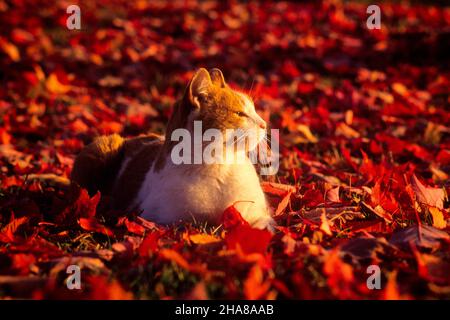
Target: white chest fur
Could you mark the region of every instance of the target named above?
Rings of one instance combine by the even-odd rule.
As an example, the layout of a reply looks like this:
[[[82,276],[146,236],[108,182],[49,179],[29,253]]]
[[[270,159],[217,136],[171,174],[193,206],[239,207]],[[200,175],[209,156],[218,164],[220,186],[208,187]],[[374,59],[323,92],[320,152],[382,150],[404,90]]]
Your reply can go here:
[[[169,161],[161,171],[157,172],[152,169],[147,174],[134,204],[142,211],[142,217],[161,223],[168,223],[177,221],[181,219],[188,220],[193,217],[199,220],[205,220],[217,222],[226,208],[233,204],[241,213],[244,219],[254,226],[260,228],[271,227],[272,219],[268,210],[263,192],[255,168],[249,160],[242,164],[194,165],[175,165]]]

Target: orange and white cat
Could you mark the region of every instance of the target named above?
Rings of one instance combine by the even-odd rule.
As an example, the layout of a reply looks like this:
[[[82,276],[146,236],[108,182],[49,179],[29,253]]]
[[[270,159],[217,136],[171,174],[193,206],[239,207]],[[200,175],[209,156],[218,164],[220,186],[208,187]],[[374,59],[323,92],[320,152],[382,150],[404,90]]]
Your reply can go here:
[[[91,194],[99,190],[111,199],[115,208],[141,211],[143,217],[159,223],[167,223],[192,219],[217,223],[226,208],[234,204],[244,219],[257,228],[272,228],[273,222],[254,166],[247,156],[242,163],[226,162],[207,164],[176,164],[172,161],[171,152],[176,142],[172,141],[171,136],[174,130],[183,128],[192,133],[194,121],[201,121],[203,130],[214,128],[224,132],[228,129],[254,130],[265,131],[266,123],[256,112],[252,100],[246,95],[232,89],[226,84],[222,72],[218,69],[213,69],[209,72],[201,67],[195,74],[187,86],[184,96],[177,104],[167,126],[165,137],[150,135],[127,139],[122,138],[118,135],[102,136],[83,149],[76,159],[70,180],[88,189]],[[225,152],[235,152],[234,149]]]

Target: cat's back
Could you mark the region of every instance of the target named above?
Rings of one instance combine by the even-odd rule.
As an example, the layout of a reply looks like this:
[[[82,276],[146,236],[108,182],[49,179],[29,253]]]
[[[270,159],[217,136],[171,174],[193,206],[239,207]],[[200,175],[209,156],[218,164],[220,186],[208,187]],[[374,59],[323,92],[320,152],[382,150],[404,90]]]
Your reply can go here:
[[[92,195],[99,191],[101,192],[102,200],[108,198],[112,200],[112,205],[118,209],[126,209],[136,196],[147,173],[158,156],[164,141],[161,136],[153,134],[126,139],[114,133],[113,135],[97,137],[94,141],[84,148],[80,154],[76,157],[73,169],[71,175],[71,181],[86,189]]]
[[[151,169],[157,159],[163,145],[164,141],[163,137],[156,135],[148,135],[144,136],[128,139],[123,143],[123,155],[120,167],[115,176],[116,178],[112,190],[112,198],[117,209],[125,209],[129,208],[141,188],[147,174]]]

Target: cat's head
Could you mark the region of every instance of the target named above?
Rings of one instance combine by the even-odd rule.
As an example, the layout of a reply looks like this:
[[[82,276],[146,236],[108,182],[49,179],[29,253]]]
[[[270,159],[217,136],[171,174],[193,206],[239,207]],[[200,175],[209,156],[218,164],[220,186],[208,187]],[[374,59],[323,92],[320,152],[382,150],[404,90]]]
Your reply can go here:
[[[173,130],[179,128],[185,128],[191,131],[194,121],[201,121],[203,131],[210,129],[219,129],[224,135],[227,129],[234,129],[247,134],[256,134],[258,142],[264,137],[266,126],[266,122],[256,113],[254,104],[251,98],[246,94],[233,89],[228,86],[221,71],[215,68],[209,71],[201,67],[193,76],[187,87],[183,98],[176,108],[169,123],[167,134],[170,135]],[[250,147],[255,148],[257,143]]]

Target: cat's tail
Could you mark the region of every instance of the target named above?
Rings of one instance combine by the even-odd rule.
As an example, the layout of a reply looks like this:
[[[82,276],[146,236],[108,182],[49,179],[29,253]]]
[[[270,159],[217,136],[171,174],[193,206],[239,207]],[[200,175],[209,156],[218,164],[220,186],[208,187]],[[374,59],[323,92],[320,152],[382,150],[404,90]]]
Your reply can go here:
[[[106,136],[101,136],[97,138],[90,144],[84,148],[76,158],[70,177],[71,181],[88,190],[89,194],[94,194],[99,190],[104,194],[108,194],[111,190],[113,186],[115,178],[122,162],[123,156],[123,147],[125,140],[117,134]]]

